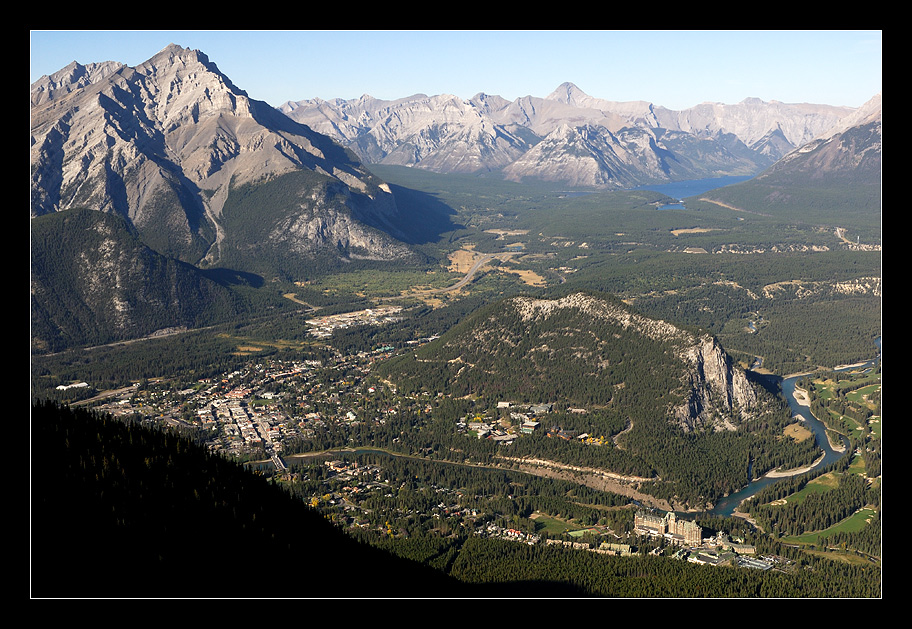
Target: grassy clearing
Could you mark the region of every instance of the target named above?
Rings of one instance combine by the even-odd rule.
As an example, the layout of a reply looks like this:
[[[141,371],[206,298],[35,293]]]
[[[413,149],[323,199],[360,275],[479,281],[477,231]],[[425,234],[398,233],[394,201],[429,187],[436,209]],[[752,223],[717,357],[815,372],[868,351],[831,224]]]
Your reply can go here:
[[[385,297],[398,296],[416,289],[439,289],[446,288],[459,279],[459,275],[443,271],[404,270],[390,271],[371,270],[336,274],[322,278],[313,284],[328,294],[353,294],[365,297]]]
[[[880,384],[872,384],[846,394],[846,399],[850,401],[866,407],[872,410],[876,410],[876,405],[868,399],[870,396],[880,389]]]
[[[571,522],[536,512],[531,516],[535,523],[537,533],[542,533],[546,532],[552,535],[559,535],[569,531],[576,531],[591,528],[575,524]]]
[[[785,436],[789,437],[798,442],[800,442],[813,437],[813,433],[802,423],[793,423],[786,427],[784,432]]]
[[[882,425],[880,416],[873,416],[869,421],[872,436],[877,439],[882,439]]]
[[[267,347],[273,348],[279,350],[304,350],[309,344],[301,341],[291,341],[279,339],[271,340],[256,339],[248,337],[236,336],[224,334],[219,334],[218,337],[227,340],[236,345],[236,349],[235,353],[241,355],[248,355],[261,352]]]
[[[865,466],[863,457],[859,456],[854,456],[852,461],[846,473],[851,474],[855,474],[864,475],[865,471]]]
[[[866,558],[858,555],[852,552],[830,551],[824,551],[804,549],[804,552],[819,557],[865,567],[872,566],[871,562]],[[876,566],[870,569],[878,569]]]
[[[791,543],[805,545],[817,545],[825,543],[826,538],[832,535],[840,532],[847,533],[853,533],[861,530],[868,524],[875,514],[874,508],[865,507],[833,526],[822,531],[814,532],[792,537],[782,537],[783,543]]]
[[[535,286],[543,286],[547,283],[545,279],[533,271],[520,269],[513,269],[505,267],[497,267],[497,270],[506,273],[514,274],[518,275],[526,285]]]
[[[810,494],[815,493],[824,493],[829,491],[838,487],[839,480],[836,473],[830,473],[824,475],[809,482],[800,491],[785,498],[774,502],[773,504],[800,503]]]

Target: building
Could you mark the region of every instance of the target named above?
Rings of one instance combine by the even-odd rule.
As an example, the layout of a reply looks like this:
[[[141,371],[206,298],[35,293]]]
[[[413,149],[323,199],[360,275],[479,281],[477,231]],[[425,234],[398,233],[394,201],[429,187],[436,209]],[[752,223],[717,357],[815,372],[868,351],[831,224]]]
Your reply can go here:
[[[692,521],[679,519],[674,512],[669,512],[662,516],[645,512],[641,510],[635,514],[635,524],[634,533],[641,534],[666,537],[676,544],[696,546],[702,544],[702,527]]]
[[[602,542],[599,547],[599,552],[623,556],[628,556],[632,554],[631,545],[614,543]]]

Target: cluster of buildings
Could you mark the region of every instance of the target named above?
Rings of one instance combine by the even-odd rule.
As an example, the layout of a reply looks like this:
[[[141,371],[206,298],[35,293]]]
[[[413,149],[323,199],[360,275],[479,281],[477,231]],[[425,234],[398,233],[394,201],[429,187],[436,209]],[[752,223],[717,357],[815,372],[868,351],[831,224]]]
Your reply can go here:
[[[681,519],[673,512],[669,512],[662,516],[640,510],[636,513],[634,533],[656,537],[662,537],[674,544],[682,547],[672,557],[694,563],[713,566],[724,565],[735,565],[754,569],[767,570],[774,566],[775,560],[767,557],[760,558],[754,557],[756,550],[754,546],[730,539],[726,533],[720,531],[711,538],[702,539],[703,528],[692,521]]]
[[[335,330],[362,325],[379,325],[400,320],[402,318],[397,316],[403,308],[392,306],[380,306],[380,307],[358,311],[319,317],[307,320],[311,328],[310,335],[319,338],[325,338],[331,336]]]
[[[690,546],[698,546],[702,544],[702,528],[694,521],[679,519],[673,511],[661,516],[640,510],[635,514],[634,527],[634,532],[641,535],[663,537],[675,545]]]
[[[503,527],[493,524],[488,524],[485,528],[477,531],[475,535],[491,537],[497,537],[512,541],[516,541],[532,545],[537,544],[541,538],[533,533],[529,533],[516,529]]]
[[[475,434],[478,439],[489,439],[507,446],[522,434],[531,435],[540,429],[541,424],[535,417],[551,412],[554,404],[540,404],[529,406],[525,412],[518,412],[512,402],[497,402],[497,413],[504,413],[501,417],[487,418],[480,414],[457,422],[457,430],[462,431],[469,431]]]
[[[568,548],[580,549],[601,554],[620,556],[628,556],[632,554],[632,547],[626,544],[603,542],[596,547],[592,547],[589,543],[557,539],[549,539],[545,541],[549,545],[557,545]]]

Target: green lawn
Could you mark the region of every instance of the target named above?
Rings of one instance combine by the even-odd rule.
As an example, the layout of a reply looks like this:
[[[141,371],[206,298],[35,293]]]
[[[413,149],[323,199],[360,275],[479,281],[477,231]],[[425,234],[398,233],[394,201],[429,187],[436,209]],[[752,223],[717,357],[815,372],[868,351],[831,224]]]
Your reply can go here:
[[[846,394],[846,399],[853,402],[870,407],[871,405],[865,400],[865,396],[869,396],[876,392],[880,388],[880,384],[872,384]]]
[[[865,470],[864,459],[860,456],[854,456],[851,464],[846,473],[855,474],[864,474]]]
[[[798,492],[792,495],[788,496],[787,501],[790,503],[802,503],[806,496],[812,493],[824,493],[830,491],[838,486],[838,478],[832,473],[822,476],[809,482]]]
[[[854,514],[843,520],[837,524],[825,530],[792,537],[782,537],[782,543],[812,544],[816,545],[822,543],[825,538],[833,534],[840,532],[850,533],[859,531],[867,525],[867,521],[874,516],[874,509],[866,507],[861,509]]]
[[[542,514],[538,514],[535,519],[536,533],[542,533],[546,532],[551,535],[560,535],[567,531],[575,531],[589,528]]]

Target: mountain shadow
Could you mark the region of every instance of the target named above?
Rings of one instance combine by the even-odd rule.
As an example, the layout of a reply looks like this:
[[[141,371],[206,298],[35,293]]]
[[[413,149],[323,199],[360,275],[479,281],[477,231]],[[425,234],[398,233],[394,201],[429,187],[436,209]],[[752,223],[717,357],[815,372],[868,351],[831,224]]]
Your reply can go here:
[[[205,277],[223,286],[229,287],[234,286],[248,286],[254,288],[259,288],[263,286],[265,282],[264,278],[260,275],[253,273],[233,269],[223,268],[213,268],[211,269],[200,269],[199,272]]]
[[[388,184],[396,200],[399,216],[396,225],[401,231],[403,235],[403,242],[412,245],[420,245],[433,244],[440,242],[444,234],[465,228],[465,226],[454,222],[455,210],[432,194],[408,188],[394,184]]]
[[[228,459],[209,454],[205,447],[170,431],[147,428],[139,422],[36,401],[32,406],[31,549],[31,596],[41,598],[144,598],[148,597],[291,598],[433,598],[489,596],[490,586],[462,581],[443,572],[355,540],[280,485]],[[520,580],[496,585],[499,596],[581,596],[585,590],[572,584]]]

